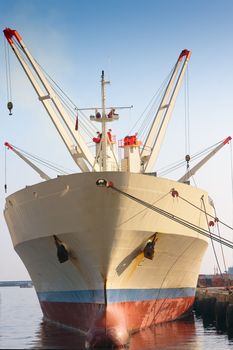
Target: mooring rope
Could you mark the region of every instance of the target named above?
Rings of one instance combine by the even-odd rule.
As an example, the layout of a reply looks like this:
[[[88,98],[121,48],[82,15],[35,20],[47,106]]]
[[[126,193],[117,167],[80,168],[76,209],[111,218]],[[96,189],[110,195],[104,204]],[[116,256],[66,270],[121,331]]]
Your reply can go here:
[[[198,233],[226,246],[232,249],[233,249],[233,243],[225,238],[217,235],[213,233],[210,234],[209,230],[207,230],[196,225],[165,210],[157,207],[156,206],[145,201],[126,192],[119,189],[119,188],[115,187],[111,181],[101,180],[96,180],[98,181],[96,182],[101,181],[101,184],[96,184],[103,187],[104,186],[111,189],[116,192],[128,198],[133,201],[138,203],[151,210],[156,212],[161,215],[186,227]]]

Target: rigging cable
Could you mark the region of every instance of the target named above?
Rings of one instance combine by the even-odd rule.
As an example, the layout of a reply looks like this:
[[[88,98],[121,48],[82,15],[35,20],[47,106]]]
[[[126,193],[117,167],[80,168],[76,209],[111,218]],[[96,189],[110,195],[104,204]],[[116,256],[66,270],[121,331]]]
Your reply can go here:
[[[89,128],[90,124],[95,130],[95,131],[98,130],[89,120],[85,115],[77,106],[71,99],[64,91],[55,81],[45,70],[37,61],[36,62],[41,69],[50,81],[51,82],[52,82],[54,86],[53,87],[56,92],[60,98],[63,94],[63,101],[65,100],[64,97],[67,99],[72,107],[72,108],[70,106],[70,111],[73,108],[75,111],[79,110],[80,114],[85,118]],[[66,104],[67,105],[68,105],[67,101]],[[60,93],[58,92],[59,90],[60,92]]]
[[[229,229],[233,230],[233,227],[232,227],[227,224],[223,222],[218,218],[217,217],[212,215],[208,213],[206,214],[213,219],[215,220],[213,221],[220,223],[225,226]],[[198,207],[183,197],[179,195],[180,200],[181,199],[192,206],[198,210],[203,213],[204,213],[206,212],[202,209]]]
[[[220,236],[210,232],[210,228],[209,228],[207,215],[204,201],[202,196],[203,203],[208,227],[208,231],[202,228],[170,213],[153,205],[138,198],[130,194],[115,187],[111,181],[101,180],[101,185],[102,187],[104,182],[106,187],[111,189],[140,204],[154,211],[163,216],[167,217],[167,218],[176,222],[194,231],[211,239],[212,244],[213,246],[213,240],[230,248],[233,249],[233,243],[230,241]],[[177,259],[176,263],[183,254],[193,244],[193,240],[185,249],[182,253]],[[163,284],[163,283],[162,281],[158,294],[158,297]],[[154,311],[154,318],[157,316],[158,312],[156,314]],[[173,268],[174,264],[173,264],[169,271]],[[219,267],[218,260],[216,256],[216,258]],[[221,272],[220,266],[219,271]],[[222,272],[221,274],[223,279]]]
[[[65,105],[67,110],[68,110],[73,114],[74,118],[76,117],[75,112],[78,108],[75,104],[69,97],[59,86],[43,68],[36,60],[35,61],[38,66],[43,72],[47,78],[50,82],[51,86],[60,98],[63,105],[64,106]],[[97,129],[88,119],[84,114],[85,113],[80,113],[83,117],[84,121],[83,122],[83,126],[84,130],[88,136],[92,138],[94,134],[90,134],[90,128],[94,129],[93,130],[93,133],[95,133]],[[27,63],[27,64],[31,66],[33,70],[34,70],[32,65],[29,59],[26,57],[24,52],[22,48],[19,44],[19,43],[14,40],[14,43],[23,55],[25,57],[23,58]],[[65,99],[66,97],[67,101]]]
[[[77,106],[64,91],[52,78],[38,62],[36,60],[36,62],[50,82],[52,87],[56,93],[60,98],[64,107],[71,113],[74,118],[76,117],[75,111],[79,110],[81,115],[84,119],[85,120],[80,120],[80,123],[88,136],[92,138],[93,136],[90,132],[90,128],[92,128],[92,132],[96,132],[97,128],[91,123],[82,111],[80,111]]]
[[[151,118],[150,114],[152,109],[153,108],[155,103],[157,103],[157,101],[168,81],[171,74],[174,69],[174,66],[171,71],[165,79],[161,85],[152,97],[148,104],[135,123],[132,127],[129,132],[129,136],[136,127],[137,125],[144,115],[149,108],[150,106],[150,110],[149,111],[142,122],[142,124],[139,129],[138,133],[141,134],[145,133],[144,132],[143,130],[148,127],[148,122],[150,117]]]
[[[155,298],[157,301],[159,298],[159,296],[165,281],[166,281],[166,279],[169,274],[175,267],[178,262],[182,257],[188,250],[192,245],[194,242],[195,238],[193,238],[191,242],[186,246],[179,256],[177,256],[176,260],[173,262],[172,263],[170,267],[167,271],[163,279],[157,294]],[[167,300],[169,296],[169,291],[168,291],[166,296],[162,298],[163,300],[158,309],[156,313],[155,312],[155,307],[154,310],[154,314],[153,321],[154,321],[156,317],[159,313],[164,304]]]
[[[184,84],[185,88],[184,94],[185,104],[185,149],[186,155],[189,155],[190,153],[190,127],[189,108],[189,76],[188,67],[187,67]]]
[[[181,160],[163,167],[157,170],[157,175],[159,172],[159,176],[163,176],[167,174],[176,170],[184,165],[186,161],[185,160]],[[208,153],[211,149],[216,147],[216,146],[221,144],[224,140],[223,140],[219,142],[211,146],[210,146],[205,149],[194,154],[191,158],[190,162],[194,162],[193,161],[198,159]]]
[[[202,195],[201,199],[203,206],[205,214],[206,220],[206,222],[208,226],[208,228],[210,235],[212,247],[214,254],[215,258],[219,271],[219,272],[221,276],[223,280],[224,279],[223,276],[220,266],[216,251],[212,237],[212,232],[211,234],[210,226],[208,220],[206,209],[205,203]],[[222,245],[221,241],[220,244],[221,245]]]
[[[97,128],[89,121],[85,115],[76,105],[72,106],[69,103],[69,101],[65,100],[66,96],[62,95],[56,87],[51,84],[54,90],[58,96],[59,96],[64,107],[66,107],[67,111],[69,110],[74,119],[76,116],[76,111],[78,110],[82,116],[83,118],[83,120],[80,119],[80,124],[82,124],[83,128],[85,128],[86,133],[90,136],[90,131],[89,131],[92,127],[92,132],[96,132]],[[92,138],[92,135],[91,136]]]
[[[36,162],[47,167],[48,168],[54,171],[56,171],[60,173],[61,174],[69,174],[69,172],[73,172],[72,170],[68,169],[67,169],[56,164],[48,161],[37,156],[27,152],[13,145],[11,146],[23,154],[28,158],[35,161]]]
[[[231,194],[232,206],[233,204],[233,160],[232,147],[232,143],[230,140],[230,158],[231,174]],[[233,214],[232,215],[232,227],[233,225]],[[233,209],[232,212],[233,213]]]
[[[223,262],[224,266],[225,272],[227,275],[228,287],[230,286],[230,282],[228,273],[227,272],[226,262],[224,253],[222,244],[220,243],[221,250]],[[217,221],[217,229],[219,237],[220,237],[220,229],[218,219]],[[214,207],[215,216],[217,217],[216,213],[216,209]]]
[[[5,165],[4,163],[5,167],[4,171],[5,170],[4,172],[5,180],[4,189],[6,194],[7,192],[7,150],[5,147]]]
[[[186,155],[185,153],[186,169],[188,173],[190,166],[190,159],[191,161],[190,154],[190,131],[189,112],[189,85],[188,70],[188,66],[185,74],[184,85],[184,89],[185,107],[185,149]]]
[[[92,134],[90,131],[90,127],[89,123],[88,125],[85,124],[85,120],[84,123],[79,117],[79,122],[82,127],[84,132],[86,133],[88,137],[92,138],[93,136],[93,132],[97,131],[96,130],[92,130]],[[66,102],[63,97],[64,96],[62,96],[58,94],[59,98],[60,97],[62,105],[66,108],[66,110],[70,112],[70,113],[73,118],[73,121],[76,117],[74,110],[72,109],[71,108]],[[56,93],[58,92],[55,89]]]
[[[5,39],[4,42],[4,48],[5,58],[6,76],[7,94],[7,101],[8,99],[7,107],[9,110],[9,115],[12,115],[12,113],[11,111],[13,107],[12,99],[11,74],[10,59],[9,50],[9,46],[7,45]]]
[[[230,140],[230,159],[231,175],[231,195],[232,207],[233,205],[233,158],[232,147],[232,143]],[[233,206],[232,208],[232,227],[233,225]],[[232,236],[232,242],[233,240],[233,234]],[[233,257],[233,252],[232,255]]]
[[[151,210],[156,212],[161,215],[166,217],[171,220],[176,222],[202,235],[206,237],[211,238],[215,241],[219,243],[222,242],[222,244],[232,249],[233,249],[233,242],[223,237],[219,238],[217,234],[212,233],[210,234],[208,230],[202,228],[192,223],[173,214],[155,206],[143,200],[117,188],[110,182],[105,180],[106,184],[107,183],[106,187],[110,188],[115,191],[136,202],[146,207]]]
[[[156,115],[158,111],[159,105],[160,104],[165,90],[169,80],[170,80],[174,67],[173,67],[169,74],[165,79],[158,90],[157,91],[143,113],[144,113],[149,106],[150,106],[150,108],[145,117],[139,130],[139,134],[141,135],[142,140],[145,140],[147,136],[149,130],[152,126],[153,120],[154,115]]]

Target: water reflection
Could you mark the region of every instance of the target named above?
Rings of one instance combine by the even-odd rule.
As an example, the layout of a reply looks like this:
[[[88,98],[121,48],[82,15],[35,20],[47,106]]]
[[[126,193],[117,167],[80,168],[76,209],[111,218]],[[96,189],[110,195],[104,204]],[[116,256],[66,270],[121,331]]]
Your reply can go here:
[[[159,325],[136,334],[132,336],[130,345],[130,349],[133,350],[171,349],[175,349],[196,350],[200,349],[196,336],[195,321],[193,315],[183,320],[179,320],[174,322],[170,322]]]
[[[164,349],[175,349],[196,350],[200,349],[196,335],[195,322],[194,317],[192,316],[183,320],[158,325],[154,327],[134,334],[131,338],[128,350],[141,350]],[[37,340],[32,344],[31,349],[85,349],[85,337],[81,335],[76,331],[72,329],[60,327],[50,323],[45,322],[41,323],[40,327],[35,337]]]
[[[72,349],[83,350],[85,342],[84,336],[81,336],[76,330],[64,328],[48,323],[41,323],[42,315],[34,289],[29,287],[25,289],[5,287],[0,289],[0,349]],[[209,317],[207,312],[202,313],[193,317],[178,321],[162,324],[150,329],[134,334],[131,339],[129,350],[201,350],[203,349],[208,350],[233,350],[233,336],[217,325],[214,317]]]
[[[62,327],[58,325],[48,322],[42,322],[38,330],[35,335],[35,340],[32,344],[31,349],[76,349],[78,350],[85,349],[85,337],[75,330],[71,328]]]

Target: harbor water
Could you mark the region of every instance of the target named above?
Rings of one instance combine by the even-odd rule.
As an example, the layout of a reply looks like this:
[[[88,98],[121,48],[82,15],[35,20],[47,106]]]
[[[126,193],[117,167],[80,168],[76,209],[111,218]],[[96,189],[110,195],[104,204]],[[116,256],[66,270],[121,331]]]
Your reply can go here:
[[[85,349],[84,344],[84,337],[80,335],[77,331],[52,324],[44,323],[39,305],[34,288],[4,287],[0,289],[0,349],[75,349],[80,350]],[[186,319],[167,323],[155,327],[138,333],[132,336],[129,348],[131,350],[157,350],[161,349],[178,350],[206,350],[210,349],[221,350],[233,349],[233,336],[228,335],[226,332],[217,330],[213,324],[204,321],[193,314]]]

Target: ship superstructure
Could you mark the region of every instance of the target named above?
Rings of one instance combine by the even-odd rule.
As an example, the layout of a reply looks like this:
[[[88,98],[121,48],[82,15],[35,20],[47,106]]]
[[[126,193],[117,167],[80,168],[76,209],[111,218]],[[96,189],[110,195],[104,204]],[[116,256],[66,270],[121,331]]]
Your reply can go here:
[[[137,134],[126,136],[118,143],[109,126],[113,122],[119,120],[118,107],[106,108],[105,88],[108,83],[102,71],[101,80],[102,108],[90,108],[93,112],[90,117],[91,122],[101,125],[101,129],[93,138],[95,153],[91,152],[81,134],[78,125],[75,129],[69,116],[55,91],[51,86],[41,68],[31,55],[17,31],[7,28],[4,34],[66,146],[70,154],[81,172],[52,179],[39,169],[28,162],[45,181],[18,191],[6,198],[5,217],[15,249],[23,261],[33,281],[44,316],[48,320],[77,328],[87,335],[87,347],[91,347],[109,344],[119,346],[126,344],[131,333],[158,323],[176,319],[186,313],[194,301],[195,291],[201,261],[208,244],[207,237],[202,232],[208,232],[208,218],[213,210],[206,192],[188,185],[189,178],[215,153],[230,139],[225,140],[193,168],[177,181],[157,177],[152,173],[191,53],[184,49],[179,56],[144,144],[139,140]],[[117,145],[124,150],[122,159],[118,158]],[[6,146],[22,156],[15,148],[6,142]]]

